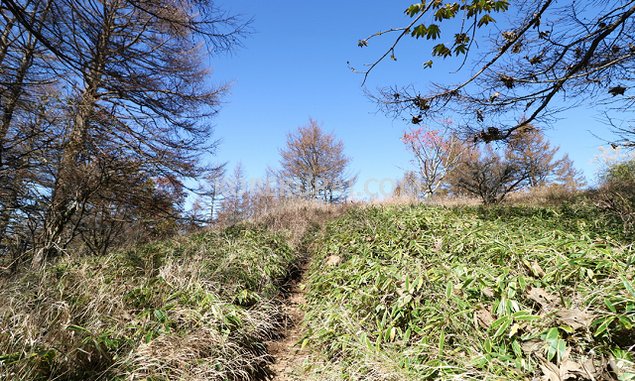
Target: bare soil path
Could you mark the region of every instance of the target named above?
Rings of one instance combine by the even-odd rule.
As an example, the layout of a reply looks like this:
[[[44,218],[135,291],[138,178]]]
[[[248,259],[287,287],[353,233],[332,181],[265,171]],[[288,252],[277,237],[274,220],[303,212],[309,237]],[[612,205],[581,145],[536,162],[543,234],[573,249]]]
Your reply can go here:
[[[280,339],[273,341],[267,343],[269,353],[274,357],[275,361],[270,367],[274,375],[272,380],[277,381],[291,381],[304,380],[298,372],[302,369],[302,364],[306,357],[305,353],[300,347],[300,340],[302,336],[302,329],[301,325],[303,318],[303,314],[301,307],[305,301],[302,286],[303,276],[308,265],[304,259],[299,265],[295,272],[291,277],[284,307],[288,318],[285,328],[281,335]]]

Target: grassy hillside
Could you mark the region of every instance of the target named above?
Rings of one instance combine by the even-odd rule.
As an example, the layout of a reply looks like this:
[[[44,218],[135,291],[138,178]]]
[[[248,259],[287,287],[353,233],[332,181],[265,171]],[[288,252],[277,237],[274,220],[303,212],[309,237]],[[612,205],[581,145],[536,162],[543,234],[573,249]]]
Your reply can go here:
[[[263,342],[274,335],[283,318],[275,297],[296,256],[284,237],[254,225],[241,225],[218,231],[211,231],[180,239],[153,244],[96,258],[66,259],[41,271],[27,273],[4,282],[0,295],[0,380],[83,380],[96,379],[201,380],[252,379],[263,374],[265,365],[271,361]]]
[[[621,236],[619,227],[606,220],[591,207],[549,209],[524,207],[476,208],[419,207],[374,207],[354,210],[329,225],[324,236],[315,247],[316,252],[307,282],[306,335],[303,345],[315,354],[308,371],[316,380],[386,380],[459,379],[463,380],[540,379],[548,380],[635,379],[632,363],[635,340],[635,300],[634,277],[635,253],[629,239]]]

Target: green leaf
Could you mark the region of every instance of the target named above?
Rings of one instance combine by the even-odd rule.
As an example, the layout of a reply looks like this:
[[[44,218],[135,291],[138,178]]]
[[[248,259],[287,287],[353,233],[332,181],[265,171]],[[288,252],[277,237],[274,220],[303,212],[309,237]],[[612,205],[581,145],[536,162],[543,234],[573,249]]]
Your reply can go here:
[[[503,316],[494,321],[490,327],[490,332],[494,330],[493,337],[495,338],[503,336],[509,328],[511,326],[512,320],[510,316]]]
[[[624,276],[620,276],[625,288],[631,295],[635,297],[635,289],[631,283]]]
[[[514,340],[512,344],[512,348],[516,357],[521,358],[522,356],[522,350],[521,346],[517,340]]]
[[[440,28],[438,25],[434,24],[430,24],[427,28],[427,32],[426,39],[431,40],[429,39],[435,40],[439,38],[441,33]]]
[[[461,44],[454,47],[454,51],[455,55],[465,54],[467,51],[467,47],[465,44]]]
[[[560,337],[559,333],[558,328],[552,327],[547,332],[545,336],[545,340],[554,340]]]
[[[547,359],[550,361],[555,358],[558,363],[560,362],[566,352],[566,343],[560,336],[559,329],[554,327],[549,329],[544,337],[545,342],[546,341],[547,345],[545,349]]]
[[[67,330],[78,332],[89,333],[90,335],[91,331],[86,328],[82,327],[78,325],[73,325],[71,324],[66,327]]]
[[[506,0],[501,0],[503,1],[498,1],[494,2],[492,8],[497,12],[507,11],[509,8],[509,2]]]
[[[483,343],[483,348],[487,353],[491,353],[492,351],[492,343],[490,339],[485,339]]]
[[[411,36],[417,38],[417,39],[428,35],[427,27],[423,24],[422,24],[415,26],[411,33]]]
[[[512,314],[512,318],[516,321],[534,321],[539,320],[542,318],[539,316],[531,314],[531,312],[526,310],[522,310]]]
[[[608,299],[604,299],[604,303],[611,312],[616,313],[617,311],[617,310],[613,303]]]
[[[443,43],[434,46],[432,52],[433,56],[440,56],[445,58],[446,57],[450,56],[452,53],[450,49],[446,47]]]
[[[435,20],[440,21],[444,20],[445,19],[450,19],[455,17],[458,10],[459,10],[459,6],[458,2],[453,4],[447,4],[443,7],[438,9],[435,13]]]
[[[422,3],[413,4],[408,7],[405,11],[405,14],[411,17],[414,17],[424,9],[425,9],[425,2],[420,2]]]
[[[601,324],[599,325],[594,334],[595,338],[601,335],[607,331],[611,323],[615,320],[615,316],[610,316],[606,318],[605,318]]]
[[[446,284],[446,298],[448,298],[449,299],[452,295],[454,288],[454,286],[452,282],[451,281]]]
[[[491,16],[490,14],[484,14],[480,19],[477,24],[478,27],[481,27],[490,23],[495,22],[495,21]]]

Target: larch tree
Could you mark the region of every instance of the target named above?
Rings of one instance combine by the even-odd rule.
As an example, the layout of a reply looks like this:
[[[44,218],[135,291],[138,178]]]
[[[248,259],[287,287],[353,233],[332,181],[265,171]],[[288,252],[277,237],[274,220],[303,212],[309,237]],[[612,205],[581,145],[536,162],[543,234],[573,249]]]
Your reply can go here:
[[[222,184],[222,198],[218,213],[218,222],[228,225],[234,224],[250,217],[251,207],[251,197],[249,185],[247,181],[243,165],[239,161],[234,168],[227,181]]]
[[[562,185],[573,190],[578,188],[585,183],[581,175],[573,166],[572,162],[567,155],[557,158],[559,147],[551,145],[540,130],[532,125],[526,125],[508,140],[507,152],[505,154],[506,159],[513,162],[517,162],[519,166],[525,168],[527,175],[527,187],[537,187],[552,184]]]
[[[59,254],[81,233],[84,217],[103,208],[103,196],[120,206],[136,199],[123,196],[117,189],[145,189],[134,185],[139,176],[123,175],[130,166],[160,191],[158,182],[167,179],[175,185],[184,178],[200,176],[203,169],[198,163],[200,153],[213,151],[216,143],[212,141],[210,119],[218,110],[225,87],[210,87],[207,82],[209,71],[203,62],[206,55],[228,50],[240,42],[246,24],[216,8],[213,2],[193,0],[81,0],[0,0],[0,60],[4,60],[0,74],[9,86],[2,87],[3,115],[0,157],[0,175],[6,176],[17,164],[5,168],[13,136],[24,136],[22,147],[29,150],[25,178],[30,182],[26,188],[38,193],[40,199],[35,202],[40,208],[33,263],[40,263]],[[36,87],[32,78],[43,78],[46,86]],[[11,201],[11,192],[2,192],[3,204]],[[33,104],[52,105],[44,110]],[[31,102],[36,97],[47,102]],[[2,221],[10,220],[3,211]],[[145,193],[152,200],[155,192]],[[20,118],[10,117],[21,111]]]
[[[347,168],[351,160],[344,153],[344,146],[342,141],[336,139],[335,135],[325,132],[315,120],[310,119],[308,124],[299,128],[293,133],[288,134],[286,145],[280,152],[281,158],[280,162],[281,168],[279,177],[284,180],[282,186],[287,189],[292,195],[310,199],[316,199],[331,203],[337,202],[345,199],[356,178],[347,174]]]

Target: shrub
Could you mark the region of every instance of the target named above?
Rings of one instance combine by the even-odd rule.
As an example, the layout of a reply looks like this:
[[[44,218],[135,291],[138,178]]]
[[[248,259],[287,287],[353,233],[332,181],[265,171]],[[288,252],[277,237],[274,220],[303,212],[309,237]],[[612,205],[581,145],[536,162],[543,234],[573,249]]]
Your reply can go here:
[[[601,207],[620,219],[624,225],[625,231],[632,231],[635,226],[635,159],[618,163],[609,167],[601,177],[601,183],[597,192],[598,202]]]

